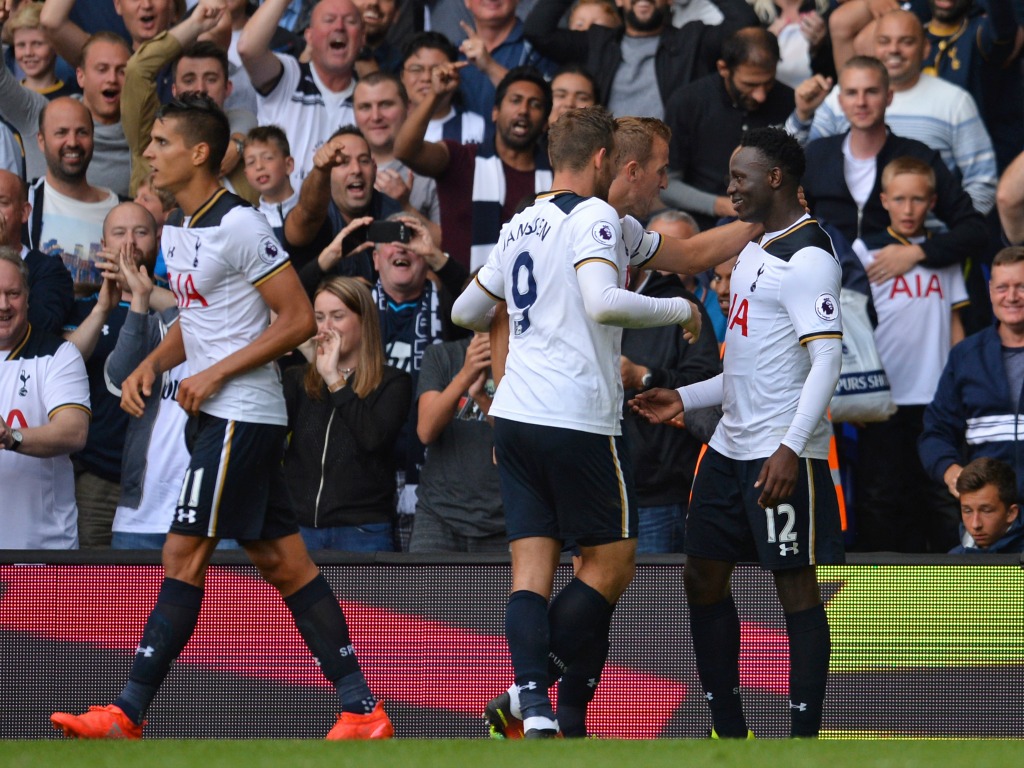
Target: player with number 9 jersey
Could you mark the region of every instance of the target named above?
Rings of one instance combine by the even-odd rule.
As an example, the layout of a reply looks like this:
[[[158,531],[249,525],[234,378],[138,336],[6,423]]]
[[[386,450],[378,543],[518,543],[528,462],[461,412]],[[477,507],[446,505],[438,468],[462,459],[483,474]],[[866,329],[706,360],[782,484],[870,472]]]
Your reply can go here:
[[[492,405],[492,415],[534,424],[558,426],[606,435],[619,435],[623,391],[619,367],[621,328],[596,322],[587,313],[576,271],[587,264],[602,263],[615,270],[615,286],[626,289],[627,254],[617,213],[607,202],[562,191],[542,194],[533,206],[514,217],[501,231],[499,242],[476,278],[478,285],[496,299],[506,301],[510,317],[509,354],[505,377]],[[658,248],[659,235],[644,232],[635,220],[627,219],[635,263],[644,264]],[[654,313],[659,325],[671,322],[663,309]]]

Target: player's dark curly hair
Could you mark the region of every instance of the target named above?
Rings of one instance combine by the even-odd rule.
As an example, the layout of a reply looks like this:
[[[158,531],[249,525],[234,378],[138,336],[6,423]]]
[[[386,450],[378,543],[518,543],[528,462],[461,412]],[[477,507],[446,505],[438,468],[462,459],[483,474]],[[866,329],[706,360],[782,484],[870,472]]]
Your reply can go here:
[[[805,171],[805,157],[804,152],[798,141],[784,130],[776,127],[766,127],[750,130],[743,134],[740,140],[740,146],[758,150],[771,165],[782,169],[785,183],[795,188],[800,182]]]

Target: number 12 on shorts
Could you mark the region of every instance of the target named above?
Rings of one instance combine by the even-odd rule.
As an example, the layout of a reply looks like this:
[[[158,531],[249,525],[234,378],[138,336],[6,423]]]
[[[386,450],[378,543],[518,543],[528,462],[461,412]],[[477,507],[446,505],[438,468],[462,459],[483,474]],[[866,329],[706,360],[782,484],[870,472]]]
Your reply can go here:
[[[796,510],[791,504],[780,504],[775,507],[765,508],[767,531],[767,539],[768,543],[785,542],[792,542],[797,540],[797,535],[793,530],[796,520]],[[781,530],[777,533],[776,516],[785,517],[785,522]]]

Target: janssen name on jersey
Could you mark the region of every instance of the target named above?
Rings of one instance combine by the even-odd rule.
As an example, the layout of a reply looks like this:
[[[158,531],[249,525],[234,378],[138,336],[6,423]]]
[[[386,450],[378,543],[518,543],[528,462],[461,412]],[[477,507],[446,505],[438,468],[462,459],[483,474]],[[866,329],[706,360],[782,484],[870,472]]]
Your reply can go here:
[[[750,242],[741,252],[732,273],[724,360],[723,418],[710,443],[719,453],[741,460],[769,457],[779,446],[793,420],[810,365],[810,356],[804,345],[817,338],[841,338],[842,328],[839,300],[842,273],[829,236],[806,214],[785,231],[764,234],[758,242]],[[830,427],[824,413],[804,452],[804,457],[828,459]]]
[[[242,199],[221,189],[188,220],[169,220],[162,230],[162,245],[170,286],[177,299],[180,312],[179,320],[190,370],[197,374],[254,341],[270,324],[270,311],[256,287],[288,267],[289,257],[277,240],[265,218]],[[228,381],[219,392],[204,402],[200,410],[222,418],[250,422],[285,425],[287,420],[279,372],[274,363],[268,363]]]
[[[619,361],[621,329],[591,321],[585,310],[575,270],[591,260],[607,263],[618,272],[618,286],[626,286],[626,268],[631,262],[640,266],[650,260],[660,247],[660,236],[645,232],[636,220],[628,217],[620,223],[615,210],[604,201],[567,192],[553,192],[539,196],[536,202],[506,223],[477,280],[481,287],[498,300],[507,302],[511,326],[509,355],[505,376],[497,391],[491,414],[513,420],[608,435],[620,435],[622,392]]]

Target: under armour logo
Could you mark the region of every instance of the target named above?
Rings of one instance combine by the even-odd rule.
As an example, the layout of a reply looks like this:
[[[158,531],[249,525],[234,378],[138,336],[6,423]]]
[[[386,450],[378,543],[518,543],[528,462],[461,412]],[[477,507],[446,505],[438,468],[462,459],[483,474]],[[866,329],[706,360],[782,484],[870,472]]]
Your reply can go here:
[[[139,645],[136,650],[136,655],[141,654],[146,658],[151,658],[155,652],[155,648],[152,646],[148,646],[144,647]]]
[[[790,554],[794,554],[794,555],[799,553],[799,547],[798,543],[793,543],[791,544],[779,544],[779,550],[781,556],[786,556]]]
[[[808,705],[807,703],[801,703],[797,704],[791,701],[789,703],[790,710],[791,709],[803,712],[807,711]]]
[[[590,677],[587,682],[587,687],[593,689],[597,687],[599,680],[594,677]]]
[[[175,251],[176,246],[171,246],[168,250],[164,261],[169,261],[173,259]]]
[[[521,692],[527,690],[536,690],[538,687],[536,682],[531,681],[524,685],[517,686],[518,691]]]
[[[19,396],[24,397],[28,395],[27,382],[31,377],[26,371],[22,370],[19,375],[20,380],[22,385],[18,392]]]
[[[194,247],[195,249],[195,256],[193,262],[193,268],[198,267],[198,256],[201,245],[201,241],[197,240]]]
[[[101,330],[101,334],[104,336],[109,336],[110,332],[110,329],[108,324],[104,324]]]
[[[709,702],[714,700],[714,697],[713,693],[709,691],[705,693],[705,697],[708,702],[709,700]]]
[[[177,522],[181,523],[186,522],[193,524],[197,521],[197,512],[193,509],[179,509],[177,512]]]
[[[750,287],[750,291],[754,292],[756,289],[757,282],[763,273],[765,268],[763,264],[759,267],[755,279]]]

